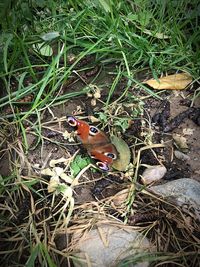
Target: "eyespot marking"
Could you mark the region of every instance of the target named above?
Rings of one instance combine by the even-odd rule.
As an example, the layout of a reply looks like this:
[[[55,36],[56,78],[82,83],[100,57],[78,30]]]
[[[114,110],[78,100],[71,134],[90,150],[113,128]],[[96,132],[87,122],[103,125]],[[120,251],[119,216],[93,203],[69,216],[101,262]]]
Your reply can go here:
[[[68,116],[67,118],[67,122],[68,122],[70,126],[74,127],[77,126],[77,120],[72,116]]]
[[[106,163],[102,162],[98,162],[95,164],[99,167],[98,168],[104,171],[109,171],[109,167]]]
[[[117,155],[113,153],[109,152],[105,152],[107,153],[103,153],[108,157],[113,159],[113,160],[117,159]]]
[[[99,131],[98,128],[94,127],[95,126],[90,126],[89,133],[91,136],[96,136],[94,135],[98,134]]]

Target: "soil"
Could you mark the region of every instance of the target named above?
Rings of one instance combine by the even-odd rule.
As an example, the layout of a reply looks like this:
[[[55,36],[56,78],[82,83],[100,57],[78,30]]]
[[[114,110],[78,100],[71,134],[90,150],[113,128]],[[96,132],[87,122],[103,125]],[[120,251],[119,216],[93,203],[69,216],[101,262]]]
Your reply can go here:
[[[104,110],[111,85],[114,79],[113,73],[114,66],[90,69],[88,73],[81,73],[82,77],[74,77],[63,86],[62,93],[78,92],[88,85],[92,88],[90,93],[94,94],[94,88],[100,88],[101,98],[94,100],[92,95],[81,95],[62,104],[44,110],[41,116],[41,133],[36,132],[33,126],[37,118],[31,115],[30,122],[25,120],[24,125],[26,129],[27,151],[23,146],[23,137],[17,134],[14,128],[5,121],[0,127],[4,135],[0,136],[1,148],[0,174],[4,177],[11,175],[17,163],[20,173],[24,177],[31,177],[45,181],[40,189],[40,184],[33,185],[32,197],[25,189],[22,199],[16,200],[18,211],[12,223],[19,225],[23,223],[34,203],[39,199],[35,220],[39,222],[52,217],[56,222],[59,215],[53,216],[51,195],[46,191],[50,180],[50,176],[41,176],[41,170],[49,167],[50,161],[62,158],[68,159],[80,154],[83,158],[88,157],[87,153],[76,139],[72,142],[65,138],[63,133],[72,131],[66,121],[66,115],[75,115],[102,129],[108,134],[118,135],[127,143],[131,150],[131,162],[134,166],[136,157],[140,148],[150,144],[167,144],[164,148],[147,149],[141,153],[140,166],[138,172],[138,182],[141,183],[139,176],[145,169],[142,165],[158,165],[162,163],[167,168],[167,172],[163,179],[156,183],[164,183],[170,180],[185,178],[195,179],[200,182],[200,172],[199,168],[200,148],[199,113],[200,99],[195,100],[190,111],[184,116],[184,112],[191,108],[191,101],[194,91],[194,85],[183,91],[167,91],[160,94],[163,99],[156,99],[152,97],[142,89],[135,85],[129,89],[123,99],[118,100],[126,87],[127,80],[123,78],[118,84],[110,100],[107,110]],[[131,183],[125,176],[124,172],[116,171],[107,173],[89,168],[79,177],[79,184],[73,188],[75,205],[81,205],[112,196],[124,189]],[[174,155],[174,150],[179,149],[173,139],[173,134],[178,134],[185,137],[188,148],[182,151],[190,157],[186,160],[177,159]],[[148,215],[145,210],[145,215],[137,215],[128,219],[129,224],[159,216],[154,214]],[[123,128],[121,124],[116,124],[116,118],[125,119],[128,117],[128,127]],[[111,215],[123,220],[119,212],[109,207],[107,211]],[[109,120],[106,126],[99,119],[99,114],[108,115]],[[141,73],[137,75],[141,81],[147,78],[148,73]],[[22,100],[17,106],[25,111],[29,108],[29,104],[21,106]],[[43,190],[45,198],[41,201],[37,194]],[[173,124],[173,129],[165,132],[165,128],[169,126]],[[56,210],[60,200],[58,196],[55,204]],[[94,117],[98,120],[95,124],[90,121]],[[10,109],[4,109],[3,113],[10,113]],[[57,167],[66,167],[61,163],[57,163]],[[78,211],[74,210],[74,215],[78,218]],[[65,173],[70,175],[69,167]]]
[[[160,164],[158,158],[162,158],[162,162],[166,166],[168,171],[164,178],[167,180],[189,177],[200,181],[199,161],[200,153],[200,136],[199,125],[190,118],[193,116],[187,116],[179,125],[175,126],[173,130],[166,133],[163,130],[165,126],[169,124],[170,120],[181,114],[188,109],[191,103],[191,99],[194,88],[190,88],[184,91],[173,91],[162,93],[162,100],[153,99],[148,97],[144,90],[139,90],[135,87],[131,87],[124,102],[119,102],[117,108],[124,104],[123,111],[119,116],[124,116],[123,112],[129,114],[132,122],[129,128],[122,134],[122,138],[127,142],[130,147],[134,147],[135,138],[139,138],[144,141],[141,133],[148,125],[142,128],[142,122],[144,119],[148,120],[152,129],[152,141],[155,143],[167,142],[169,145],[164,149],[157,149],[158,157],[157,159],[149,149],[141,154],[142,163],[152,165]],[[41,124],[43,141],[38,143],[38,139],[34,133],[27,124],[27,142],[29,147],[26,160],[21,161],[21,166],[23,174],[29,173],[35,174],[35,166],[42,168],[48,168],[50,160],[65,157],[69,157],[75,153],[78,149],[81,149],[81,145],[74,145],[65,140],[63,136],[64,131],[69,130],[68,126],[65,119],[66,115],[75,114],[80,115],[87,120],[88,116],[95,116],[97,112],[104,112],[102,101],[106,101],[109,89],[115,77],[111,74],[112,66],[107,69],[96,68],[93,72],[90,69],[90,75],[85,72],[82,79],[72,79],[71,83],[68,82],[63,88],[63,93],[79,91],[84,87],[86,82],[89,86],[91,82],[101,89],[101,99],[92,107],[92,98],[84,96],[77,97],[72,100],[67,101],[63,104],[44,111]],[[90,181],[85,184],[81,184],[81,189],[76,189],[79,191],[77,199],[78,203],[90,201],[93,198],[91,193],[95,185],[94,180],[98,180],[107,177],[105,173],[96,172],[95,175],[88,171],[87,172],[85,180]],[[173,156],[173,151],[176,147],[171,136],[175,133],[186,138],[188,147],[187,151],[183,151],[190,157],[187,161],[180,160]],[[9,165],[9,153],[5,150],[1,155],[0,170],[0,174],[4,176],[8,175],[11,171]],[[144,112],[138,116],[133,117],[133,111],[129,107],[125,107],[126,102],[133,105],[137,109],[138,102],[133,99],[141,97],[147,100],[142,100],[144,103]],[[112,101],[117,99],[124,90],[126,83],[126,79],[122,79],[118,85],[112,97]],[[200,99],[196,99],[193,104],[193,108],[198,108],[200,103]],[[140,72],[139,76],[142,81],[145,78],[146,74]],[[78,153],[86,155],[84,150]],[[133,98],[132,103],[129,99],[130,95]],[[140,146],[133,150],[137,152]],[[115,128],[114,132],[121,130]],[[93,74],[96,74],[95,82]],[[113,109],[108,112],[112,113]],[[141,173],[143,168],[138,172]],[[134,160],[132,154],[132,161]]]

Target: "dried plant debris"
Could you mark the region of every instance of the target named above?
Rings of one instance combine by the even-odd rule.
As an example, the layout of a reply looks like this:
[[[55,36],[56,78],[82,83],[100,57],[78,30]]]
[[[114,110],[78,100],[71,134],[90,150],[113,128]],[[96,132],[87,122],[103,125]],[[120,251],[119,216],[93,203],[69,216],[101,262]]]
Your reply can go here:
[[[152,122],[159,126],[161,129],[162,131],[165,128],[168,122],[168,120],[170,117],[170,102],[166,100],[167,101],[163,101],[160,106],[158,110],[154,116],[152,118]]]
[[[197,108],[191,107],[185,111],[184,111],[169,121],[168,120],[170,117],[170,102],[166,100],[161,103],[161,105],[152,118],[152,122],[156,125],[158,125],[163,132],[170,132],[174,130],[175,129],[188,118],[192,120],[193,122],[199,126],[200,124],[200,108]]]
[[[192,113],[189,114],[189,118],[197,125],[200,126],[200,108],[195,108]]]
[[[135,225],[139,224],[150,223],[155,221],[159,219],[158,218],[164,217],[164,214],[159,213],[159,211],[153,211],[155,212],[150,211],[152,212],[148,212],[140,213],[141,212],[136,213],[133,215],[129,216],[128,220],[128,224],[131,225]]]
[[[99,202],[88,203],[79,207],[80,208],[79,213],[83,216],[79,217],[74,217],[73,221],[74,225],[70,226],[68,230],[71,234],[75,233],[79,229],[80,236],[84,236],[94,225],[102,222],[113,223],[113,216],[117,217],[116,223],[119,223],[119,219],[123,221],[125,220],[134,229],[144,234],[155,248],[155,254],[162,253],[170,256],[166,258],[167,262],[163,262],[163,258],[156,257],[153,261],[154,264],[162,263],[162,266],[171,266],[175,262],[181,265],[184,261],[184,266],[189,267],[194,267],[199,266],[200,261],[200,257],[193,257],[194,255],[198,255],[200,247],[199,233],[200,229],[198,218],[192,208],[183,209],[172,202],[161,198],[145,190],[136,190],[134,201],[131,206],[130,215],[126,214],[128,192],[130,194],[130,189],[123,189],[114,196],[104,199]],[[69,243],[68,245],[68,249],[74,245]],[[105,214],[111,214],[111,217],[105,216]],[[127,227],[125,224],[124,229]]]
[[[174,133],[172,136],[176,146],[181,150],[183,151],[187,151],[188,150],[188,146],[186,137],[182,136],[184,135],[176,134]]]
[[[119,186],[122,185],[124,182],[124,180],[120,177],[117,175],[108,174],[107,177],[96,182],[93,188],[92,192],[95,198],[100,199],[104,198],[106,197],[104,193],[104,191],[108,186],[116,184],[118,185],[118,189],[119,192],[119,188],[122,188],[120,187]]]
[[[159,78],[158,80],[152,79],[145,82],[147,84],[155,89],[161,90],[159,89],[172,90],[181,90],[186,88],[192,81],[192,77],[190,74],[186,73],[177,73],[179,74],[174,74]]]
[[[174,118],[170,120],[170,122],[165,126],[163,130],[165,133],[170,132],[177,128],[182,122],[194,113],[196,109],[194,108],[190,108],[185,111],[179,114]]]
[[[176,253],[178,254],[180,250],[190,252],[193,256],[196,252],[198,255],[199,245],[199,237],[200,225],[197,217],[195,212],[190,213],[189,209],[184,211],[171,202],[157,198],[156,196],[151,195],[147,192],[143,191],[137,195],[133,204],[133,214],[129,216],[128,221],[131,225],[135,225],[146,227],[152,230],[147,234],[152,242],[157,244],[157,251],[164,252],[164,251]],[[184,266],[194,266],[199,264],[200,258],[193,259],[190,257],[188,252],[186,255],[186,261]],[[149,228],[147,227],[149,224]]]
[[[15,171],[11,173],[14,177],[6,185],[6,180],[1,179],[3,193],[1,197],[1,220],[2,230],[0,234],[1,242],[1,257],[0,261],[2,266],[28,265],[34,256],[34,266],[41,266],[43,254],[47,255],[50,259],[49,266],[55,266],[53,259],[58,266],[70,266],[70,258],[73,258],[74,248],[70,238],[75,233],[82,235],[88,232],[99,222],[106,219],[107,223],[117,222],[121,227],[134,229],[148,238],[156,249],[155,258],[152,264],[165,266],[162,259],[159,260],[156,253],[170,253],[175,258],[170,257],[166,258],[166,267],[175,264],[190,267],[200,266],[200,259],[196,256],[199,251],[199,222],[194,209],[189,206],[179,208],[173,203],[145,190],[148,184],[156,179],[171,180],[185,176],[190,177],[191,171],[187,163],[188,157],[182,152],[190,146],[189,138],[196,132],[196,127],[184,129],[180,136],[173,136],[174,143],[177,148],[174,152],[171,147],[166,147],[164,138],[170,136],[171,143],[171,134],[163,134],[159,131],[169,132],[176,128],[187,118],[193,120],[199,126],[200,108],[190,108],[170,121],[170,102],[166,100],[162,102],[152,120],[155,127],[152,127],[150,116],[144,104],[146,99],[137,95],[138,99],[129,97],[128,103],[116,100],[116,96],[121,96],[121,87],[113,93],[112,98],[115,102],[110,101],[107,108],[102,101],[108,96],[102,85],[100,87],[92,82],[85,82],[90,75],[95,75],[100,69],[93,66],[94,57],[82,60],[74,67],[80,67],[84,62],[91,64],[79,72],[74,69],[67,82],[81,81],[90,93],[85,103],[86,94],[77,100],[73,98],[70,103],[74,105],[69,114],[87,115],[90,109],[90,121],[103,125],[110,133],[119,136],[114,142],[119,154],[119,161],[114,164],[115,170],[104,173],[92,168],[88,157],[81,157],[78,153],[80,146],[69,144],[74,136],[67,131],[61,136],[64,131],[61,126],[65,119],[61,119],[48,122],[44,115],[41,122],[41,136],[42,142],[37,142],[37,147],[30,144],[32,149],[27,152],[33,155],[30,157],[24,153],[22,138],[11,132],[5,134],[8,146],[2,148],[1,156],[6,148],[12,146],[15,152],[15,158],[18,152],[20,160],[14,163]],[[147,165],[152,165],[154,172],[149,173],[144,185],[137,184]],[[32,169],[31,175],[25,175],[22,166],[27,157]],[[70,65],[76,61],[77,57],[73,54],[68,63]],[[33,131],[36,124],[34,120],[33,129],[30,123],[29,128]],[[61,233],[65,234],[63,240],[58,238]],[[59,110],[58,105],[53,112],[59,117],[55,111]],[[40,164],[44,167],[33,168]],[[30,256],[30,244],[33,252]],[[58,123],[51,128],[52,123]],[[66,108],[68,104],[61,104]],[[24,135],[28,129],[24,128]],[[17,170],[19,161],[21,166]],[[28,131],[28,135],[34,132]],[[176,158],[172,162],[174,154]],[[30,143],[34,143],[32,139]]]

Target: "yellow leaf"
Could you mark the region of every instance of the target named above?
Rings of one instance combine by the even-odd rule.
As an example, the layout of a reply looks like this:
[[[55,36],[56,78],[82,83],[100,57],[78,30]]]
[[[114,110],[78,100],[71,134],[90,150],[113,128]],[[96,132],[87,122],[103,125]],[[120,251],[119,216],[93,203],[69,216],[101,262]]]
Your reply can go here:
[[[181,90],[185,88],[186,86],[192,82],[192,78],[190,74],[186,73],[181,73],[177,74],[169,75],[168,76],[160,78],[158,83],[157,79],[156,81],[155,79],[151,79],[145,82],[147,84],[155,89],[156,89]]]

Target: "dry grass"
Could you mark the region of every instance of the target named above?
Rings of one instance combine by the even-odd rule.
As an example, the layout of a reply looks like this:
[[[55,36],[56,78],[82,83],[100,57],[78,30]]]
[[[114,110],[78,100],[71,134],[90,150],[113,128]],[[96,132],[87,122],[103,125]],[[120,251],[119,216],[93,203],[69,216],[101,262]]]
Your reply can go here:
[[[1,180],[0,216],[1,224],[0,234],[1,248],[1,266],[35,266],[60,266],[65,263],[69,266],[73,258],[74,245],[72,236],[79,233],[81,237],[85,236],[91,229],[99,224],[114,224],[120,227],[139,231],[151,241],[152,246],[156,248],[155,253],[141,255],[128,261],[139,262],[144,255],[153,266],[174,266],[195,267],[200,265],[199,251],[200,247],[199,230],[200,232],[199,222],[194,210],[190,206],[178,208],[174,203],[155,195],[136,182],[138,171],[141,166],[141,153],[148,150],[153,151],[153,155],[158,159],[154,149],[163,147],[163,144],[152,144],[152,133],[149,127],[144,141],[138,138],[132,152],[136,156],[134,164],[135,175],[133,181],[129,178],[123,187],[123,191],[97,201],[89,201],[80,205],[74,202],[76,186],[71,186],[73,196],[66,195],[61,189],[48,192],[50,177],[41,177],[39,168],[34,167],[29,161],[24,148],[22,137],[12,133],[17,131],[14,124],[3,121],[1,128],[1,139],[2,145],[1,154],[2,158],[5,153],[9,153],[12,173],[7,179]],[[53,131],[59,134],[63,133],[62,124],[65,118],[57,119],[52,115],[53,119],[40,125],[41,129]],[[87,166],[74,177],[74,182],[85,177],[81,185],[93,183],[88,178]],[[70,172],[70,163],[74,156],[68,152],[65,168],[68,175]],[[40,137],[42,141],[39,150],[45,150],[43,140],[52,141],[46,138],[41,131]],[[49,157],[42,159],[40,166],[44,167],[53,154],[51,152]],[[27,133],[34,133],[34,127],[26,129]],[[127,174],[119,173],[123,178]],[[118,191],[122,190],[119,185]]]

